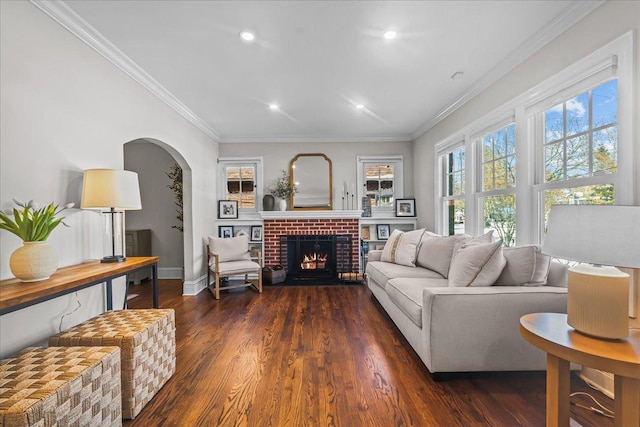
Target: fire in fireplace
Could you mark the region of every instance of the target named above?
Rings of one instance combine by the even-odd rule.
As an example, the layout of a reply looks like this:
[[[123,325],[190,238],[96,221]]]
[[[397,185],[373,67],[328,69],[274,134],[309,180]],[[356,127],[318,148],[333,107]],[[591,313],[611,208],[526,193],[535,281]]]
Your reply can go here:
[[[313,253],[305,254],[301,263],[300,264],[300,268],[304,270],[308,270],[325,269],[328,258],[328,253],[319,253],[315,252]]]

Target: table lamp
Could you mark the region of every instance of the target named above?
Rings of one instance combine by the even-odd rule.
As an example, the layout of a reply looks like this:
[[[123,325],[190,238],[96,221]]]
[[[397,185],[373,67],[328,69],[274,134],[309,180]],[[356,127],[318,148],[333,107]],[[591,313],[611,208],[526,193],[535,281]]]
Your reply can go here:
[[[553,205],[550,212],[542,252],[553,257],[586,263],[570,268],[568,274],[567,321],[575,330],[595,337],[609,339],[620,339],[628,337],[629,325],[629,296],[630,276],[613,267],[640,268],[640,206],[580,205]]]
[[[104,263],[119,262],[126,260],[124,238],[124,210],[141,210],[141,200],[137,173],[124,170],[102,169],[90,169],[84,171],[83,186],[81,208],[88,209],[97,209],[102,210],[105,218],[105,226],[104,230],[106,237],[103,242],[110,245],[109,249],[105,248],[105,252],[111,252],[100,261]]]

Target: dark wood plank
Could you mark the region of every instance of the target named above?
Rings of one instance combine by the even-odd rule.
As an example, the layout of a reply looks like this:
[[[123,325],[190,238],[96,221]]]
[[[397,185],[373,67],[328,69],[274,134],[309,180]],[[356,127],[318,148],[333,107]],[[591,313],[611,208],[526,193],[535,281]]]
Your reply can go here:
[[[180,281],[162,281],[160,287],[161,307],[176,309],[177,372],[133,421],[125,421],[124,426],[348,426],[462,426],[545,426],[545,372],[487,373],[456,374],[446,381],[436,382],[365,286],[287,287],[266,287],[262,295],[248,289],[225,292],[218,302],[207,291],[193,297],[182,297]],[[574,425],[606,427],[613,426],[613,421],[572,405],[571,414]],[[151,282],[129,289],[140,296],[129,301],[130,308],[151,306]],[[611,409],[612,401],[589,389],[577,376],[572,375],[572,391],[590,391]]]

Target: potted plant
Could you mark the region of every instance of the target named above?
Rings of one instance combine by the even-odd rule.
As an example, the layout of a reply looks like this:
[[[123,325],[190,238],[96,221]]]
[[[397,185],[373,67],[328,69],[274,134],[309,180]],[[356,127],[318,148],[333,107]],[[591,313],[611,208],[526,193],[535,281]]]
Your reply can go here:
[[[287,201],[291,195],[295,194],[297,190],[296,186],[292,183],[288,174],[285,170],[282,170],[282,175],[278,178],[277,178],[272,187],[268,188],[271,194],[279,199],[279,210],[284,211],[287,207]]]
[[[23,242],[23,246],[15,250],[10,257],[10,268],[15,277],[26,282],[38,281],[46,279],[57,270],[58,256],[54,249],[48,245],[47,240],[53,230],[63,221],[64,217],[59,216],[63,210],[71,208],[75,204],[71,203],[61,207],[52,203],[41,208],[33,199],[26,204],[14,198],[13,202],[21,209],[13,208],[12,215],[0,211],[0,228],[8,231],[19,237]]]

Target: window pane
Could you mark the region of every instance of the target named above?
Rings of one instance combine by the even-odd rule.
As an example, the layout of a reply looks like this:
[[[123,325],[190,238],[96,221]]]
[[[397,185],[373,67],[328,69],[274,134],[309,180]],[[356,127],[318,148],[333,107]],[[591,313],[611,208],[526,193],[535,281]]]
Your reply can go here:
[[[507,154],[515,154],[516,135],[515,134],[515,124],[511,124],[511,125],[507,127]]]
[[[568,136],[587,131],[589,128],[589,115],[588,106],[589,96],[588,98],[588,92],[566,101],[566,113],[567,117],[566,122]]]
[[[494,189],[506,189],[506,172],[507,166],[506,159],[502,158],[494,162],[495,166],[495,185]]]
[[[516,183],[516,160],[515,156],[509,156],[507,159],[507,187],[514,187]]]
[[[545,112],[545,143],[547,143],[558,140],[562,138],[564,134],[563,115],[563,104],[559,104]]]
[[[483,191],[492,190],[494,185],[494,163],[490,162],[483,165]]]
[[[564,156],[564,144],[560,142],[558,143],[551,144],[545,147],[545,182],[549,182],[558,181],[564,179],[564,164],[563,160]]]
[[[593,133],[593,158],[593,173],[599,172],[615,173],[617,169],[617,126],[612,126]]]
[[[483,140],[483,162],[487,162],[492,160],[494,156],[493,155],[493,141],[492,139],[488,137],[484,137]]]
[[[394,198],[394,165],[384,164],[366,164],[364,167],[365,175],[366,195],[371,200],[372,206],[392,206]]]
[[[464,200],[448,200],[444,202],[446,203],[445,210],[447,214],[448,235],[463,234],[465,230],[465,204]]]
[[[618,80],[613,80],[593,89],[592,95],[593,113],[593,127],[598,127],[617,122]]]
[[[516,220],[515,209],[515,195],[509,193],[508,195],[492,196],[484,198],[484,227],[486,232],[493,229],[502,241],[505,246],[511,246],[515,245]]]
[[[567,140],[567,169],[566,173],[568,179],[580,177],[589,177],[589,143],[587,134],[579,137]]]
[[[506,131],[504,128],[494,133],[494,149],[496,158],[503,157],[506,155]]]
[[[614,198],[614,186],[611,184],[595,185],[560,189],[548,190],[544,191],[545,221],[545,230],[546,228],[546,223],[551,206],[555,204],[566,204],[613,205],[615,201]]]

